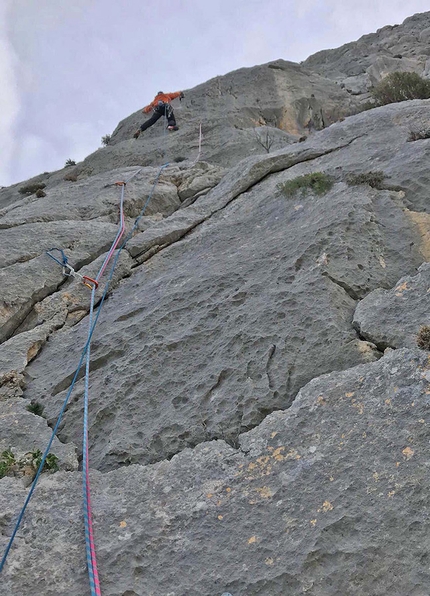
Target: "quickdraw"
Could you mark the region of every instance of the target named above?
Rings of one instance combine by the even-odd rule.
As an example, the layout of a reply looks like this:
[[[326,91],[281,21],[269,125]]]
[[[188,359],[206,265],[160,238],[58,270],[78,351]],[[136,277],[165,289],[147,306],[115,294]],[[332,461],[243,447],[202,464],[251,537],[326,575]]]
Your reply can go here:
[[[81,274],[74,269],[68,262],[67,257],[62,249],[56,248],[54,247],[45,252],[47,255],[61,266],[62,266],[62,274],[68,277],[80,278],[83,284],[91,290],[92,290],[94,286],[96,290],[99,284],[96,280],[88,276]],[[61,255],[61,260],[55,257],[52,253],[54,251],[58,251]]]

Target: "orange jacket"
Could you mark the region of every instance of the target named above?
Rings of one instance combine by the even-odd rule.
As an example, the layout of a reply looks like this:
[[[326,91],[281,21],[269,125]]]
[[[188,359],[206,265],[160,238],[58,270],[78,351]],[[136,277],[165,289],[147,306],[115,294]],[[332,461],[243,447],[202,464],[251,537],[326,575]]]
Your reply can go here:
[[[154,99],[149,105],[144,107],[143,112],[146,113],[150,112],[151,110],[152,109],[158,105],[158,102],[162,101],[164,103],[169,103],[173,100],[181,95],[181,92],[176,92],[174,93],[166,93],[158,94]]]

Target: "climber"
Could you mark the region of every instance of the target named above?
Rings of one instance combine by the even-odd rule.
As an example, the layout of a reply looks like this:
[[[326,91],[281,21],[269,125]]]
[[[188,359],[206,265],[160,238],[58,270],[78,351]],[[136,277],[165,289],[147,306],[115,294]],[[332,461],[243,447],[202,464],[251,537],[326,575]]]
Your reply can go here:
[[[153,109],[153,115],[144,123],[140,127],[133,136],[136,140],[142,132],[154,124],[160,117],[165,116],[167,119],[168,124],[167,129],[170,131],[174,131],[178,130],[172,106],[170,104],[171,101],[178,97],[182,100],[184,94],[182,91],[173,93],[166,93],[159,91],[153,101],[143,109],[143,113],[148,113]]]

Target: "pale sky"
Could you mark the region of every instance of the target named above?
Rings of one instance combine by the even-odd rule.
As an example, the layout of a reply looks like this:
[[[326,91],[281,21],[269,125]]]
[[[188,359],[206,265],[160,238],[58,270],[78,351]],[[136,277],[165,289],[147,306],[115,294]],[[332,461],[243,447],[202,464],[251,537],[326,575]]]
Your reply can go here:
[[[160,89],[168,92],[190,88],[211,78],[245,66],[252,66],[280,58],[300,62],[319,50],[337,47],[386,25],[399,24],[407,17],[430,9],[430,0],[176,0],[158,2],[137,0],[0,0],[0,185],[6,186],[43,172],[62,168],[67,158],[79,161],[101,146],[101,136],[113,131],[119,121],[147,104]]]

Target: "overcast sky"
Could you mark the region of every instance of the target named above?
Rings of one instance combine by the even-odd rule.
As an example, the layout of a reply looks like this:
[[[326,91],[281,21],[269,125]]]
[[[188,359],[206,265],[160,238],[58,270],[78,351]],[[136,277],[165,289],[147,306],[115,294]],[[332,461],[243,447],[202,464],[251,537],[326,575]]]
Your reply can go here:
[[[139,0],[0,0],[0,185],[6,186],[43,172],[61,168],[69,157],[78,161],[99,147],[101,136],[112,132],[119,121],[151,101],[158,90],[173,91],[190,88],[211,78],[244,66],[251,66],[280,58],[299,62],[320,49],[337,47],[388,24],[397,24],[413,14],[430,10],[430,0],[174,0],[158,2]]]

